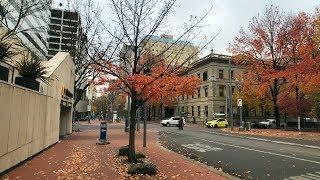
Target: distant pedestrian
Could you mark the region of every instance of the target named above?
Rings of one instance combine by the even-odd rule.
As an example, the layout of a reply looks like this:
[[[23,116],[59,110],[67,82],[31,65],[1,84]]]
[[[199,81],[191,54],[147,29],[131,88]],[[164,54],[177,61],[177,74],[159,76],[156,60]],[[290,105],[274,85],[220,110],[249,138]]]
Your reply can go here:
[[[183,130],[183,126],[184,124],[182,116],[179,120],[178,124],[179,130]]]
[[[195,117],[193,115],[193,124],[197,124]]]

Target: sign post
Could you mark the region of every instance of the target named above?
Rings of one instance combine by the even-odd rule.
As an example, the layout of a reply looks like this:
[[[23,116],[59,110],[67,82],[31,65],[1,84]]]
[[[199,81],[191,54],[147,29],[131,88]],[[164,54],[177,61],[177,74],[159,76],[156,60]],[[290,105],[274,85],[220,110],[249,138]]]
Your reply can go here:
[[[239,107],[240,119],[240,124],[239,131],[243,131],[244,129],[244,124],[242,114],[242,99],[237,99],[237,106]]]
[[[299,121],[301,121],[299,116],[298,119],[298,124],[299,136],[301,133],[301,122]]]

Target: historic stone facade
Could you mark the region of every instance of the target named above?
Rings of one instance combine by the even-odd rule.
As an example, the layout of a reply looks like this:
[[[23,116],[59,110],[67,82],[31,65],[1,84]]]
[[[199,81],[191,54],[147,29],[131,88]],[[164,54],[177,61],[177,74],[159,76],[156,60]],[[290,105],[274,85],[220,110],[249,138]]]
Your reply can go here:
[[[195,117],[196,121],[204,121],[209,120],[213,118],[214,114],[221,113],[227,114],[227,110],[226,106],[227,98],[228,93],[227,92],[229,73],[229,60],[231,60],[231,56],[216,54],[212,52],[212,53],[196,62],[192,64],[192,67],[187,71],[185,75],[197,75],[202,81],[197,91],[194,95],[190,96],[185,95],[185,96],[179,98],[177,105],[175,109],[175,116],[187,112],[187,121],[192,121],[192,118]],[[232,86],[233,93],[236,87],[236,85],[240,81],[236,78],[242,73],[243,69],[232,62],[231,68]],[[233,105],[233,111],[235,115],[237,111],[237,107]]]

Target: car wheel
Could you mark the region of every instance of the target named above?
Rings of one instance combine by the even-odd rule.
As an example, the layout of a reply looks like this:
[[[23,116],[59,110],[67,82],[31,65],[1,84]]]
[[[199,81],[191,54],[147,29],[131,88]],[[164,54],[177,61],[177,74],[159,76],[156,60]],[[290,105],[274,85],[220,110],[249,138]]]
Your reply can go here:
[[[211,128],[208,124],[207,127],[207,128]]]
[[[167,125],[163,124],[161,125],[165,126]]]
[[[226,124],[225,127],[226,128],[229,126]]]
[[[218,128],[218,125],[216,124],[215,123],[214,128]]]
[[[170,126],[170,123],[168,122],[167,121],[166,126]]]

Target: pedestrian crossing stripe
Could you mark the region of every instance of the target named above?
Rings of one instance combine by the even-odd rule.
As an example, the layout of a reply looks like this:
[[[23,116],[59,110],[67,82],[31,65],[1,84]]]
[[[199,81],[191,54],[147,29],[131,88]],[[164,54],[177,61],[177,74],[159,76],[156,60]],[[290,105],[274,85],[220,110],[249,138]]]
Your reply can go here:
[[[285,178],[284,180],[320,180],[320,172],[315,172],[314,174],[310,173],[303,174],[299,176],[293,176]]]
[[[193,150],[200,152],[215,151],[217,151],[224,150],[222,148],[214,147],[204,144],[196,143],[194,144],[182,144],[181,146],[191,149],[195,149]]]

